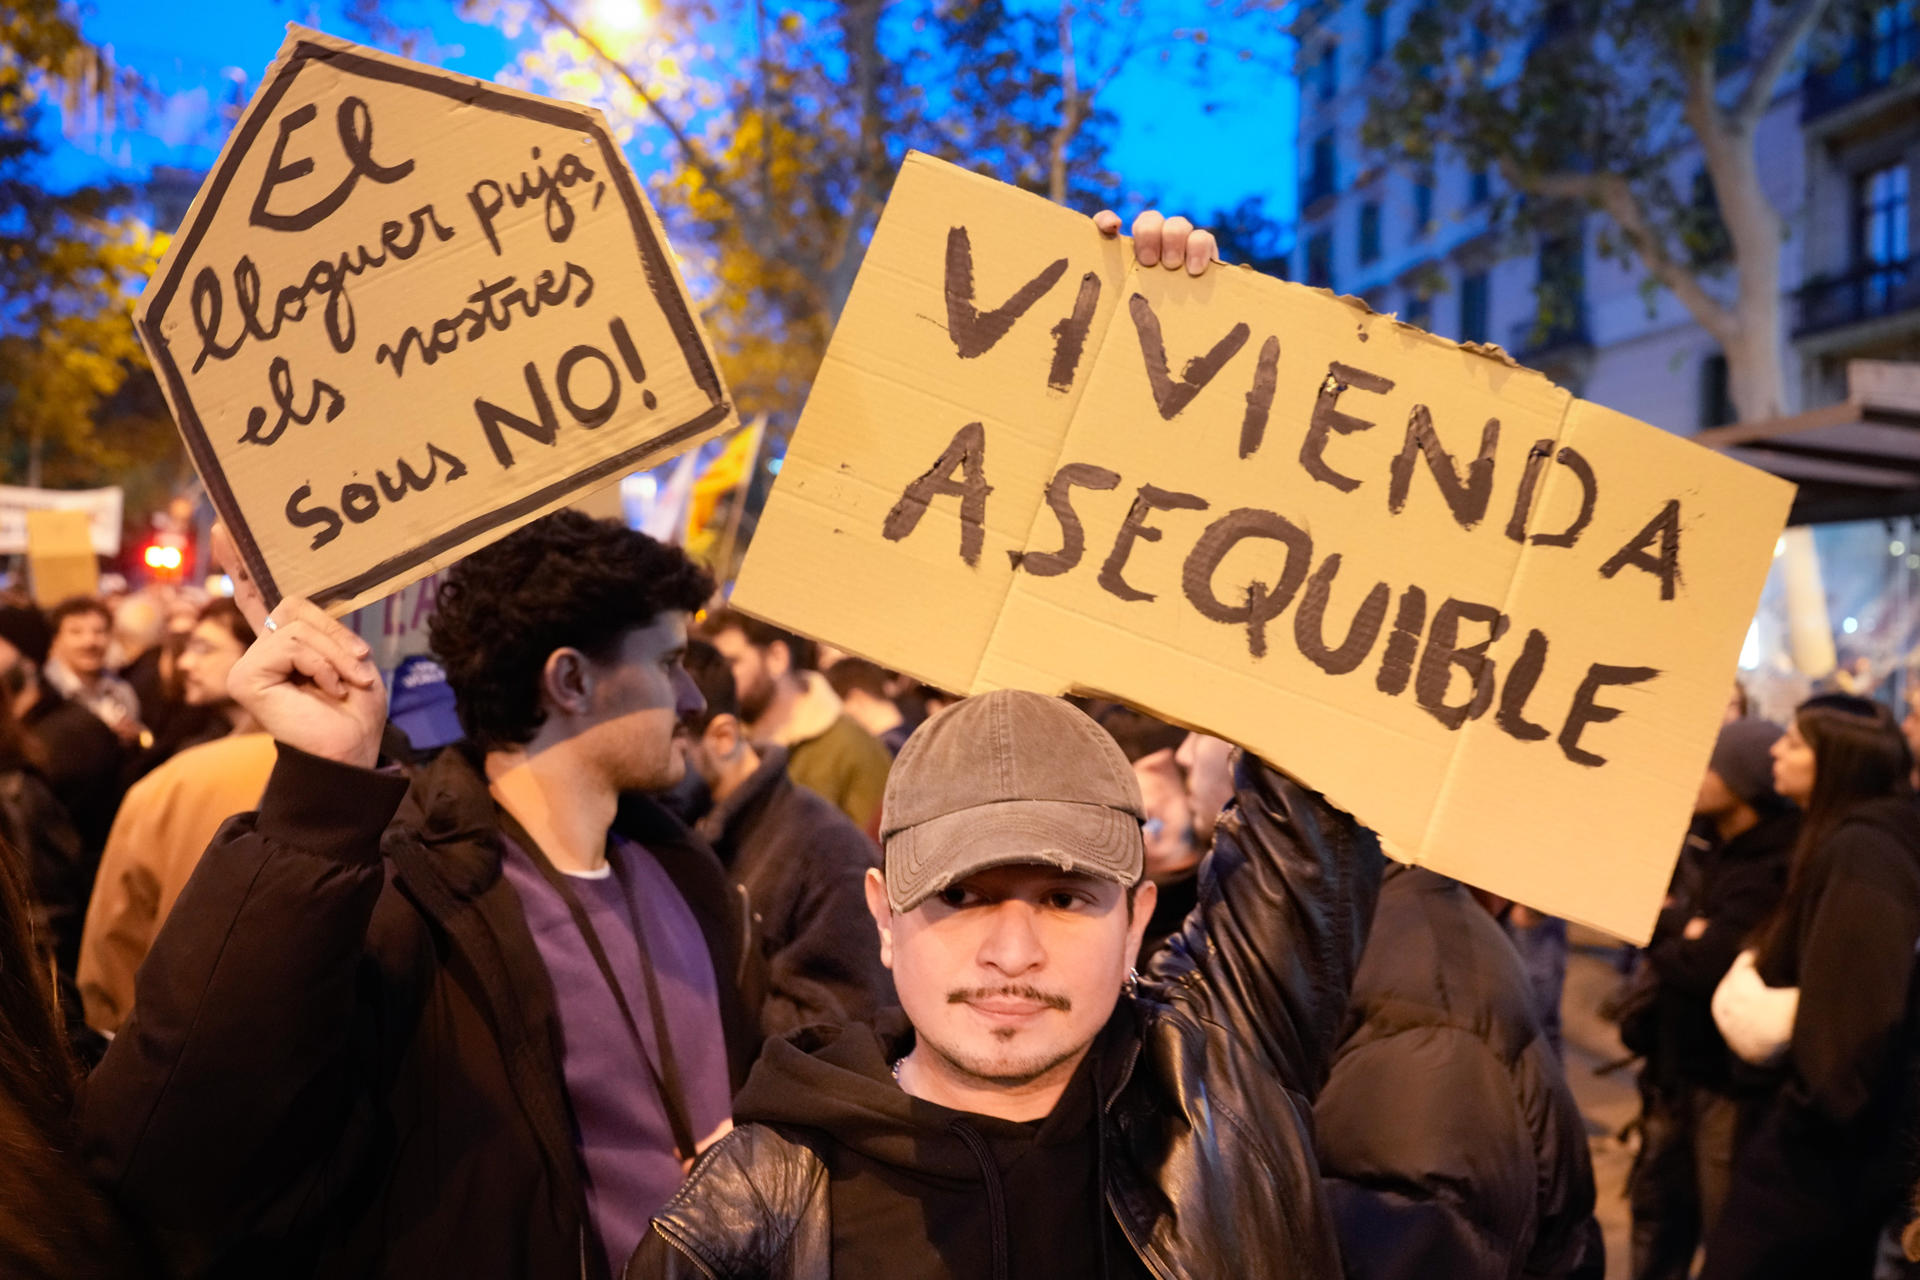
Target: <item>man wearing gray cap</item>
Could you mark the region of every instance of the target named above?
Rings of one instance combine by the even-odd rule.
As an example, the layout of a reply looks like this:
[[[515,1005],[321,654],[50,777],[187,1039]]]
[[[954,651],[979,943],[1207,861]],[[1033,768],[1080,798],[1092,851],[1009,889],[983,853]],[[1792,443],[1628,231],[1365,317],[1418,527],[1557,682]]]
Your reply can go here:
[[[1311,1149],[1310,1105],[1326,1074],[1383,869],[1376,838],[1318,797],[1250,756],[1236,761],[1235,802],[1219,819],[1193,914],[1137,974],[1130,968],[1156,897],[1144,875],[1141,794],[1125,756],[1100,726],[1060,699],[1006,690],[969,698],[929,720],[904,745],[888,782],[883,810],[885,872],[869,872],[868,897],[902,1006],[871,1027],[815,1028],[769,1044],[734,1107],[739,1127],[707,1151],[629,1263],[627,1277],[1209,1277],[1236,1274],[1337,1277],[1341,1268]]]

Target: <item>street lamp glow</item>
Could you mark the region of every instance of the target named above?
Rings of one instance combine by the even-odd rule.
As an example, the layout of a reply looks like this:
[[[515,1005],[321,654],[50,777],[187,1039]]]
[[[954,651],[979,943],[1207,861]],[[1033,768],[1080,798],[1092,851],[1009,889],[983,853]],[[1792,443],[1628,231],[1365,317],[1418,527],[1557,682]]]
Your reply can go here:
[[[648,23],[641,0],[593,0],[591,11],[591,20],[594,27],[613,36],[631,36],[639,34]]]
[[[146,547],[144,555],[145,563],[151,570],[176,571],[182,567],[183,559],[181,548],[157,544]]]

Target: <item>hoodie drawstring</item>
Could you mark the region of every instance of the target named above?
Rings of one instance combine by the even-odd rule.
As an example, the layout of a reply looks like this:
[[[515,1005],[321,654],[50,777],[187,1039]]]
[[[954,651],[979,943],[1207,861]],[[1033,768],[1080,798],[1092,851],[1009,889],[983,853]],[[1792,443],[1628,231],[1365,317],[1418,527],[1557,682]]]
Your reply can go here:
[[[954,1120],[947,1126],[970,1150],[980,1167],[987,1193],[993,1250],[993,1280],[1009,1280],[1009,1244],[1003,1185],[997,1165],[986,1142],[973,1128],[962,1121]]]
[[[1107,1148],[1104,1113],[1096,1110],[1093,1121],[1096,1137],[1096,1176],[1094,1201],[1095,1229],[1100,1262],[1099,1274],[1104,1278],[1113,1275],[1109,1253],[1109,1241],[1107,1191]]]

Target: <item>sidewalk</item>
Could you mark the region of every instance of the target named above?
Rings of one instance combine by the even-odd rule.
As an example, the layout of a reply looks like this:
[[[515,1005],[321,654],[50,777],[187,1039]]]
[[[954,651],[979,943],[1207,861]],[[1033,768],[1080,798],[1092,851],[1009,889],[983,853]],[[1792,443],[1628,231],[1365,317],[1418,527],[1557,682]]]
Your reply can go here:
[[[1568,1081],[1587,1121],[1598,1197],[1597,1214],[1605,1235],[1608,1280],[1624,1280],[1628,1273],[1629,1218],[1626,1197],[1626,1181],[1634,1149],[1616,1136],[1636,1116],[1639,1102],[1632,1068],[1623,1068],[1601,1076],[1598,1070],[1626,1056],[1613,1024],[1603,1021],[1596,1013],[1603,999],[1616,988],[1620,976],[1613,963],[1620,944],[1605,935],[1579,925],[1570,925],[1571,949],[1562,1006],[1565,1065]]]

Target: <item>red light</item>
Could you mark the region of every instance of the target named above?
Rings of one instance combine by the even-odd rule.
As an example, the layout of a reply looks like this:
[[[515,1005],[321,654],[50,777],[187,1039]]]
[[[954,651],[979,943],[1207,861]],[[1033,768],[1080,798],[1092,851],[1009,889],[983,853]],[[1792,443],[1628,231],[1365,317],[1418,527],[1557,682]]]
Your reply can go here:
[[[155,571],[174,572],[180,570],[183,564],[183,556],[180,547],[154,544],[145,548],[144,559],[147,566]]]

